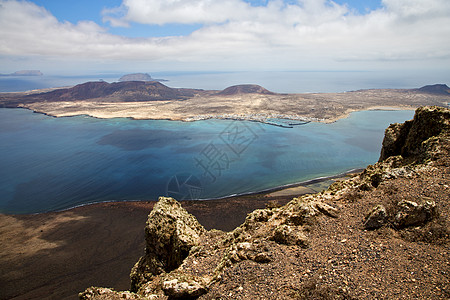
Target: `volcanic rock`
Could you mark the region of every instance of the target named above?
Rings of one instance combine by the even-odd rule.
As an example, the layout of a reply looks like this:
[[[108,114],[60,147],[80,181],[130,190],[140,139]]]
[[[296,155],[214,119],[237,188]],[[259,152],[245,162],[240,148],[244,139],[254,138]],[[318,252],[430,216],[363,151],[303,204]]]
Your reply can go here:
[[[418,226],[424,225],[426,222],[431,220],[436,213],[436,204],[433,200],[429,199],[422,199],[422,203],[418,203],[413,201],[404,200],[398,203],[398,211],[395,215],[395,223],[397,227]]]
[[[376,229],[381,227],[386,223],[387,219],[387,215],[386,208],[382,205],[377,205],[372,209],[366,217],[365,219],[364,226],[367,229]]]
[[[153,209],[149,216],[145,229],[145,235],[146,245],[145,254],[134,266],[130,276],[131,280],[132,290],[137,291],[140,286],[145,282],[149,281],[153,276],[176,269],[188,255],[191,248],[197,245],[201,236],[206,230],[198,222],[196,218],[188,213],[177,201],[172,198],[161,197]]]

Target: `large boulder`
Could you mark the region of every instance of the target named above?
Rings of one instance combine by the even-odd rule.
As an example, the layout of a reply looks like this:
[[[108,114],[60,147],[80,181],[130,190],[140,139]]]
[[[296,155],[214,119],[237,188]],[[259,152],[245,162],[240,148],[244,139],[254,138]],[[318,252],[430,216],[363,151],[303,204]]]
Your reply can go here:
[[[130,275],[131,279],[131,291],[137,291],[142,284],[150,280],[155,276],[164,272],[169,272],[179,267],[184,259],[188,256],[189,252],[192,247],[197,245],[202,234],[206,232],[203,226],[199,223],[195,217],[190,214],[173,198],[160,197],[158,202],[149,215],[145,229],[145,235],[146,245],[145,254],[134,266]]]
[[[367,229],[376,229],[381,227],[386,223],[387,219],[387,213],[386,208],[382,205],[377,205],[367,214],[365,218],[364,227]]]
[[[413,201],[403,200],[398,203],[398,212],[396,213],[394,222],[397,227],[420,226],[431,220],[435,216],[436,212],[436,203],[431,199],[422,199],[422,201]]]

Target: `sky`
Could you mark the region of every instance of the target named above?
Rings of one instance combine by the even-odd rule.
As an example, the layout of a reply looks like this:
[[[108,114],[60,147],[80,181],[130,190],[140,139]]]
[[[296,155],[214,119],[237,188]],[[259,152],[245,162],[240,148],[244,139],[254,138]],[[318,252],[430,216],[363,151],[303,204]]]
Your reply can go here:
[[[303,71],[402,70],[406,72],[426,72],[450,70],[450,0],[221,0],[106,0],[102,1],[82,0],[0,0],[0,74],[25,69],[39,69],[45,73],[62,74],[83,74],[95,72],[199,71]]]

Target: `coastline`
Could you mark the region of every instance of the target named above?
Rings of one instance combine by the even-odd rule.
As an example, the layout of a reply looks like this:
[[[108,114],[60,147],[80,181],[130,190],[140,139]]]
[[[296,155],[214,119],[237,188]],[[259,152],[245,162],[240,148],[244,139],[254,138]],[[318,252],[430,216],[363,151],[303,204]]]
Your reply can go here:
[[[227,195],[222,197],[202,199],[190,199],[184,201],[205,202],[220,201],[228,199],[238,199],[243,197],[254,196],[274,197],[279,196],[299,196],[312,193],[321,192],[315,188],[311,187],[320,183],[324,190],[334,181],[346,178],[351,175],[357,174],[363,171],[365,168],[356,168],[336,174],[327,176],[323,176],[302,181],[283,185],[258,191],[253,191],[244,193]],[[135,200],[108,200],[81,204],[57,210],[50,210],[41,212],[21,214],[9,213],[0,213],[0,214],[10,216],[41,215],[55,213],[62,213],[81,208],[88,208],[91,206],[99,206],[117,203],[128,204],[133,205],[145,203],[157,202],[158,199],[147,200],[137,199]],[[296,190],[294,189],[300,187],[305,189],[300,189]]]
[[[252,121],[282,127],[290,127],[297,122],[305,123],[310,122],[332,123],[347,117],[351,112],[370,110],[414,110],[421,106],[447,106],[449,96],[426,93],[417,90],[379,89],[363,90],[340,93],[269,94],[247,93],[228,95],[220,95],[205,91],[182,100],[177,99],[128,101],[118,98],[96,98],[83,100],[66,98],[56,100],[43,98],[22,98],[5,95],[0,101],[4,107],[17,107],[29,109],[35,112],[55,117],[64,117],[85,115],[100,119],[121,118],[128,118],[138,120],[168,120],[188,122],[211,119],[226,119]],[[291,120],[293,124],[280,124],[273,120]]]
[[[342,119],[345,119],[349,117],[351,113],[362,111],[392,111],[411,110],[415,110],[419,107],[411,106],[388,106],[390,107],[382,106],[372,106],[362,109],[350,109],[338,117],[327,120],[324,120],[323,123],[329,124],[334,123]]]
[[[280,124],[269,120],[276,118],[272,116],[257,119],[250,116],[225,116],[219,115],[203,116],[199,116],[195,118],[167,117],[155,117],[133,116],[125,113],[121,114],[108,115],[90,112],[68,113],[55,113],[38,110],[29,106],[18,106],[17,109],[26,109],[31,111],[34,113],[42,114],[49,117],[59,118],[72,117],[80,117],[84,116],[99,119],[119,119],[121,118],[133,120],[153,120],[187,122],[191,122],[209,120],[224,120],[243,121],[254,122],[284,128],[291,128],[308,124],[308,123],[315,122],[330,124],[349,117],[351,113],[362,111],[389,111],[412,110],[418,109],[414,106],[374,106],[358,109],[349,109],[336,117],[325,119],[297,116],[276,116],[277,119],[302,123],[288,123],[288,125]]]
[[[264,194],[272,196],[277,194],[273,193],[280,192],[290,190],[294,188],[301,187],[309,188],[308,186],[329,181],[332,181],[348,177],[348,176],[358,174],[366,168],[356,168],[333,175],[319,177],[307,180],[294,183],[287,184],[266,189],[259,191],[255,191],[244,193],[238,194],[234,194],[222,197],[206,199],[202,199],[192,200],[193,201],[209,201],[226,199],[233,198],[238,198],[243,196],[260,195]],[[283,194],[286,196],[299,196],[308,193],[299,193],[293,192],[290,194]]]

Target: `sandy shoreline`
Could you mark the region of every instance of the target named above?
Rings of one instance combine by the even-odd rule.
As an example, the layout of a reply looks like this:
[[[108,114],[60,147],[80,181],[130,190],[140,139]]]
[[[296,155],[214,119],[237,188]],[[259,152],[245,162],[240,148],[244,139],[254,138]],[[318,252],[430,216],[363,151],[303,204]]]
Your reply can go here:
[[[259,191],[255,191],[238,194],[227,195],[222,197],[204,199],[186,200],[189,201],[198,201],[205,202],[229,199],[238,199],[242,197],[263,196],[267,197],[284,196],[290,196],[294,197],[306,194],[315,193],[319,192],[325,189],[334,182],[339,180],[344,179],[359,173],[365,169],[363,168],[357,168],[333,175],[319,177],[303,181],[287,184],[266,189]],[[158,200],[109,200],[82,204],[58,210],[53,210],[35,213],[19,214],[9,213],[3,214],[12,216],[17,215],[35,215],[53,213],[61,213],[84,207],[88,207],[94,205],[105,205],[113,203],[125,203],[134,204],[154,202]]]
[[[189,117],[184,117],[171,114],[156,116],[152,114],[145,114],[132,111],[131,112],[125,107],[120,107],[127,105],[114,103],[113,105],[119,110],[115,113],[111,112],[103,112],[95,110],[65,111],[56,111],[38,106],[37,108],[35,104],[18,107],[33,111],[35,113],[40,113],[52,117],[60,118],[65,117],[87,116],[98,119],[104,119],[125,118],[133,120],[161,120],[185,122],[191,122],[215,119],[218,120],[231,120],[257,122],[269,125],[288,128],[292,128],[294,126],[299,126],[304,124],[287,126],[278,124],[269,120],[273,119],[288,120],[295,122],[302,122],[306,123],[313,122],[317,122],[329,124],[333,123],[341,119],[347,118],[351,113],[361,111],[388,111],[411,110],[418,109],[414,106],[391,106],[387,107],[383,106],[375,106],[358,109],[349,109],[335,117],[325,119],[309,117],[287,115],[287,116],[280,115],[255,118],[251,115],[247,116],[245,115],[225,115],[213,115]]]

